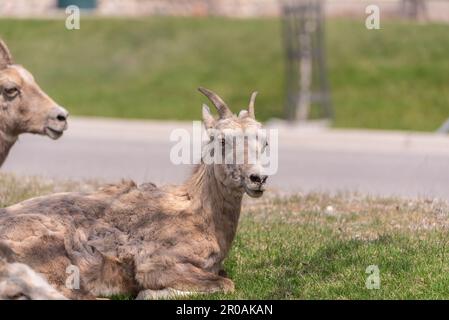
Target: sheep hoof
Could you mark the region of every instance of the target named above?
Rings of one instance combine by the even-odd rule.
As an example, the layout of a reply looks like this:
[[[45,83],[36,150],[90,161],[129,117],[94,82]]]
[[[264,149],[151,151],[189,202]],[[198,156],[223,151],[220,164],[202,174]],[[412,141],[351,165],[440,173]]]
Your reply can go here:
[[[136,296],[136,300],[151,300],[168,299],[172,299],[178,297],[184,297],[193,293],[185,291],[180,291],[175,289],[169,288],[165,288],[167,289],[157,290],[150,290],[152,289],[144,290],[140,291],[137,297]]]

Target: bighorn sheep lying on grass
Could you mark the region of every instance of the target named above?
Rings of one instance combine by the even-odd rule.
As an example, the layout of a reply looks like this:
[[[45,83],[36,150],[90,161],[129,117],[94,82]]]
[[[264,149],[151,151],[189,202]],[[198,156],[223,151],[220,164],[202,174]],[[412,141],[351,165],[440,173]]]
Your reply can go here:
[[[53,139],[58,139],[67,127],[67,122],[68,112],[63,108],[56,104],[49,96],[44,93],[36,83],[32,75],[23,67],[14,63],[11,55],[7,47],[4,42],[0,40],[0,166],[2,165],[8,154],[11,148],[17,140],[19,135],[23,133],[45,134]]]
[[[223,274],[222,263],[230,249],[235,235],[240,214],[242,197],[245,192],[252,197],[261,197],[268,176],[262,175],[260,162],[251,164],[246,159],[242,164],[214,162],[207,164],[203,161],[184,185],[159,187],[152,184],[137,186],[131,182],[108,186],[94,193],[62,193],[28,200],[0,211],[0,253],[11,261],[24,263],[43,275],[64,295],[71,298],[88,298],[118,294],[138,294],[138,298],[161,298],[194,292],[207,293],[220,291],[229,292],[234,291],[234,283]],[[240,130],[244,132],[257,132],[261,125],[254,118],[254,93],[248,109],[235,116],[220,97],[207,89],[199,88],[218,109],[219,119],[215,120],[207,107],[203,105],[203,121],[211,136],[205,150],[221,159],[236,153],[235,143],[229,148],[227,137]],[[70,265],[78,266],[80,273],[80,290],[70,290],[65,287],[66,269]],[[260,151],[267,146],[266,138],[262,136],[255,140],[245,140],[245,149],[254,148]]]

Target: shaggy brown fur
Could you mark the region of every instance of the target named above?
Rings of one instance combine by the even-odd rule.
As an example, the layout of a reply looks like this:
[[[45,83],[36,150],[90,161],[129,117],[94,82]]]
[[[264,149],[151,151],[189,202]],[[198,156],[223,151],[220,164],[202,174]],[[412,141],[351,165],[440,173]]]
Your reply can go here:
[[[29,267],[20,263],[8,263],[2,259],[0,259],[0,300],[49,300],[64,300],[66,298],[49,285],[43,277],[35,272]]]
[[[11,148],[17,140],[19,135],[23,133],[27,133],[44,134],[53,139],[58,139],[67,127],[67,120],[68,114],[66,110],[58,105],[47,95],[41,90],[34,80],[33,76],[24,68],[21,66],[14,64],[12,57],[6,45],[0,39],[0,166],[2,165],[8,154]]]
[[[137,185],[128,181],[106,187],[94,193],[63,193],[28,200],[0,211],[0,247],[9,260],[24,263],[43,275],[64,295],[71,298],[91,298],[95,296],[118,294],[138,294],[139,298],[158,298],[193,292],[234,291],[234,283],[223,274],[222,263],[229,251],[237,229],[243,193],[256,197],[262,196],[266,176],[260,176],[259,164],[200,164],[185,185],[158,187],[152,184]],[[207,108],[203,108],[203,119],[207,128],[220,130],[253,129],[261,126],[247,111],[236,118],[220,98],[206,89],[200,89],[214,102],[220,114],[220,120],[213,119]],[[65,287],[66,267],[75,264],[80,270],[81,290],[70,290]],[[267,143],[261,140],[259,148]]]

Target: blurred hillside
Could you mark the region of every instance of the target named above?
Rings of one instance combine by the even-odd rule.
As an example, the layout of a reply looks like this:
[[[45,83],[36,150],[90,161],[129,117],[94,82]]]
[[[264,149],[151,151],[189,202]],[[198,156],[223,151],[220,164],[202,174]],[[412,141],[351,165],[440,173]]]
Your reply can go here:
[[[282,47],[280,22],[275,19],[173,18],[154,18],[148,19],[83,19],[81,30],[67,31],[62,20],[16,20],[4,19],[0,21],[1,35],[9,45],[17,61],[29,68],[47,92],[75,115],[163,119],[197,119],[204,99],[195,89],[201,84],[217,91],[236,109],[246,106],[251,91],[258,90],[257,113],[261,120],[283,116],[284,92],[284,52]],[[409,22],[384,22],[380,31],[368,31],[361,20],[332,20],[327,23],[327,43],[330,79],[336,112],[336,126],[393,129],[436,130],[449,115],[449,92],[448,87],[449,61],[446,56],[449,51],[448,25],[433,24],[421,25]]]

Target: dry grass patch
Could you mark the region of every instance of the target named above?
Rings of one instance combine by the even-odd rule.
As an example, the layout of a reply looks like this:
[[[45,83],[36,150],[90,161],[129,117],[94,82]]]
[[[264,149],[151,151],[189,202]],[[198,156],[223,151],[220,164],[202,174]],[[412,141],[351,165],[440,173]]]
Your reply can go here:
[[[0,207],[5,207],[30,198],[58,192],[79,191],[87,191],[94,190],[99,184],[98,182],[90,181],[83,182],[65,181],[56,182],[52,180],[35,177],[20,177],[15,175],[2,173],[0,176]]]
[[[448,229],[449,223],[449,204],[445,201],[434,199],[420,199],[416,200],[393,198],[380,198],[346,193],[333,196],[321,193],[311,193],[306,195],[284,196],[285,197],[276,196],[268,197],[260,202],[248,201],[246,208],[247,217],[259,221],[275,221],[303,225],[312,224],[332,229],[340,236],[346,239],[359,239],[374,240],[384,235],[396,232],[412,232]]]

